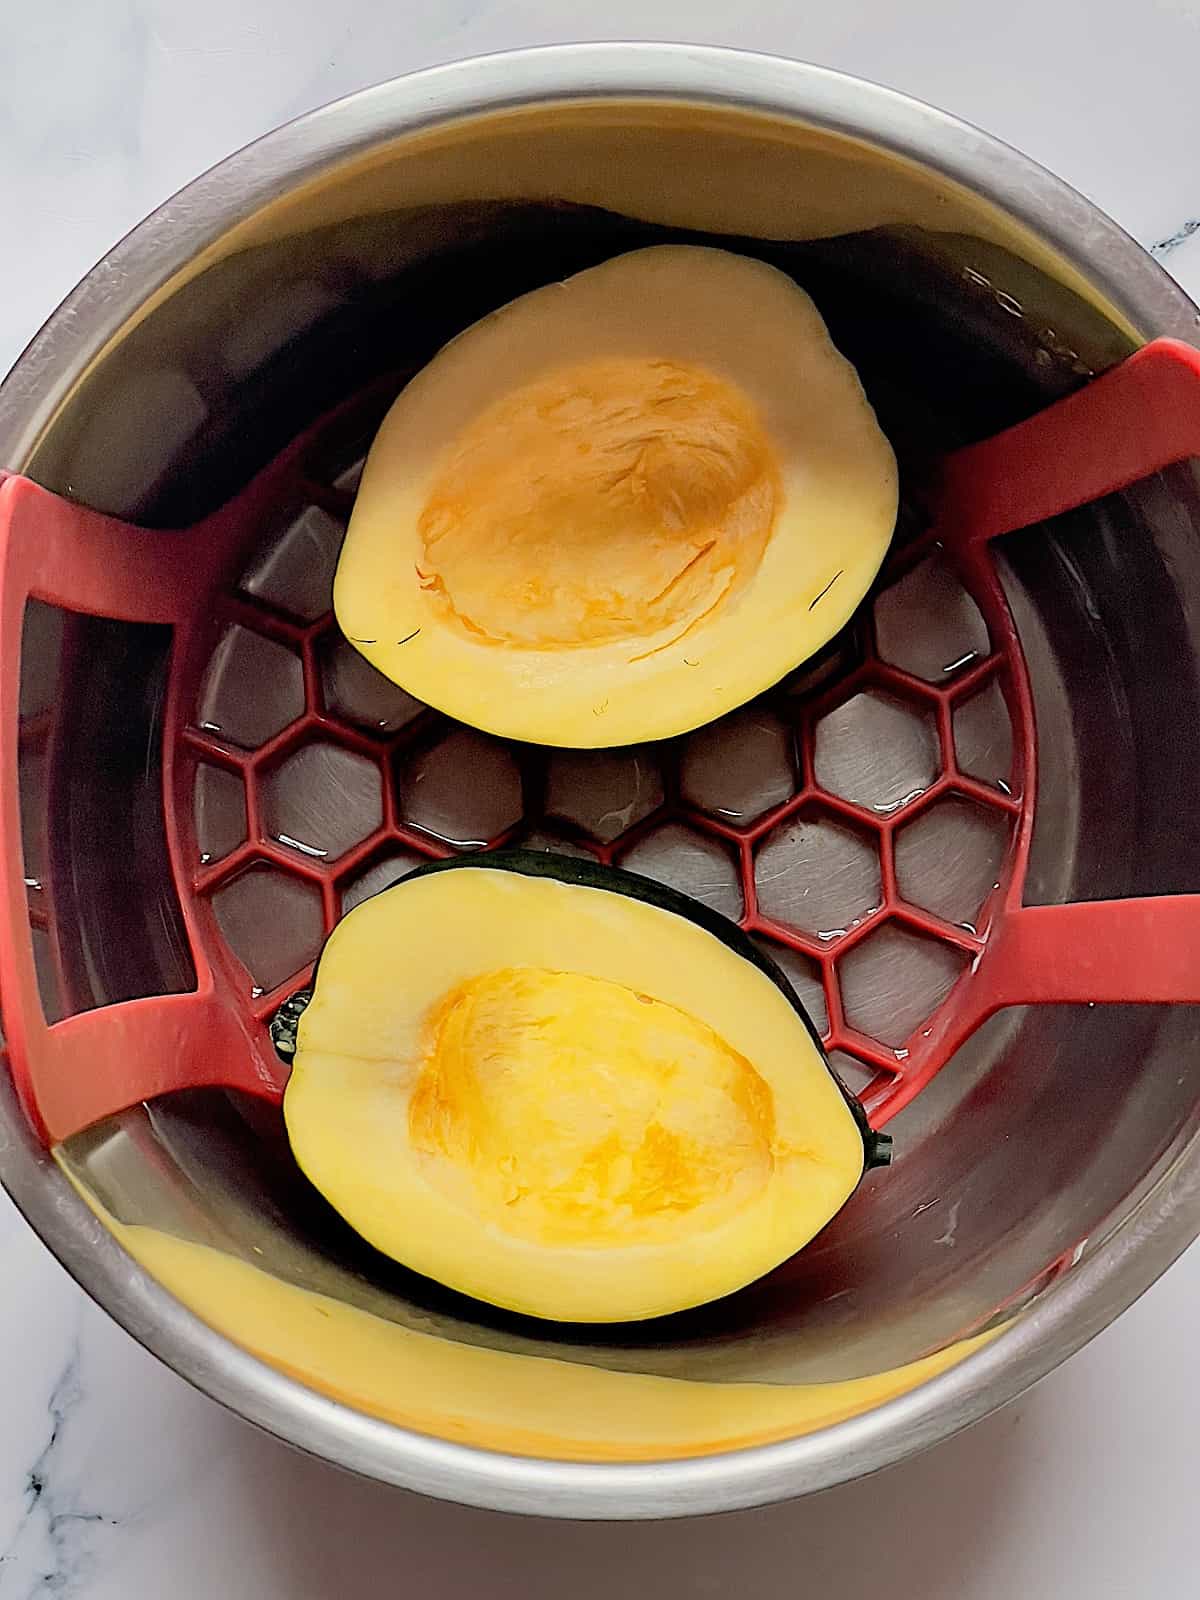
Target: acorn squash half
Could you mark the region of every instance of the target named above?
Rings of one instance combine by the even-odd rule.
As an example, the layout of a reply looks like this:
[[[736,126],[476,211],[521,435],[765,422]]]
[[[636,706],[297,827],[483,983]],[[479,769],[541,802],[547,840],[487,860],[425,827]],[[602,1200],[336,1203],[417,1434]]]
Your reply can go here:
[[[897,463],[851,366],[837,351],[812,300],[785,274],[759,261],[709,247],[670,245],[637,250],[523,296],[459,334],[408,384],[390,410],[372,446],[336,575],[334,608],[345,635],[377,668],[416,697],[476,727],[521,740],[593,748],[666,737],[709,722],[770,686],[827,642],[850,618],[881,565],[897,517]]]
[[[516,851],[458,859],[420,869],[350,912],[329,937],[306,1008],[294,1006],[278,1021],[277,1044],[295,1053],[284,1105],[289,1141],[300,1167],[345,1219],[376,1247],[415,1270],[487,1303],[548,1319],[596,1323],[648,1318],[713,1300],[757,1278],[806,1244],[845,1203],[866,1166],[886,1159],[886,1137],[874,1135],[827,1065],[818,1040],[785,978],[734,925],[695,902],[636,875],[576,860]]]

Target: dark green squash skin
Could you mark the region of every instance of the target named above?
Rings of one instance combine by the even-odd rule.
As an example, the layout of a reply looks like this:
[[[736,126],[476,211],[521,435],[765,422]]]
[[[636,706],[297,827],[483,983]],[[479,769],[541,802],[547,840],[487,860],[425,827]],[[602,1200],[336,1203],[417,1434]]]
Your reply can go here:
[[[845,1085],[828,1059],[819,1033],[781,968],[734,922],[694,898],[637,873],[583,859],[546,852],[508,849],[446,858],[424,864],[396,880],[397,884],[441,872],[477,868],[506,871],[529,877],[549,878],[568,885],[605,890],[632,898],[688,920],[720,940],[733,953],[762,971],[780,990],[803,1023],[854,1118],[864,1144],[864,1170],[891,1164],[892,1136],[871,1129],[862,1105]],[[312,985],[295,993],[282,1004],[270,1024],[270,1035],[279,1058],[290,1063],[295,1053],[298,1022],[312,994]]]

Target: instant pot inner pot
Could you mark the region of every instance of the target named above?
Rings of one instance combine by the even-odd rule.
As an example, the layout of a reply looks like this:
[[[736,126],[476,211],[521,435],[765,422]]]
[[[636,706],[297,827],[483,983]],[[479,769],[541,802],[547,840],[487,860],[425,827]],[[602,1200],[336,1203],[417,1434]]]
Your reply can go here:
[[[303,709],[306,675],[294,640],[326,614],[332,568],[370,432],[401,383],[456,332],[516,295],[635,247],[667,240],[714,243],[773,262],[810,292],[863,382],[902,463],[901,548],[922,533],[922,489],[938,456],[1023,418],[1117,360],[1130,348],[1114,319],[946,198],[944,224],[887,212],[805,238],[803,200],[780,230],[682,226],[671,208],[509,194],[501,154],[469,195],[363,203],[314,197],[172,285],[104,353],[47,427],[24,470],[55,491],[138,522],[185,528],[231,499],[290,442],[312,430],[293,496],[267,510],[246,550],[241,592],[215,621],[187,730],[164,718],[170,633],[30,608],[23,657],[25,849],[44,1003],[50,1018],[132,996],[188,987],[193,978],[167,851],[161,785],[163,740],[177,740],[187,791],[176,796],[213,932],[256,995],[284,988],[315,954],[327,905],[350,906],[430,849],[471,848],[500,836],[606,855],[740,913],[739,860],[780,921],[835,940],[878,900],[877,840],[816,811],[740,847],[737,834],[794,793],[800,761],[883,816],[917,800],[937,772],[937,743],[921,705],[851,678],[866,653],[939,683],[989,650],[981,615],[931,552],[910,570],[892,569],[860,622],[810,667],[713,735],[585,758],[486,741],[407,701],[326,631],[315,654],[326,716],[304,743],[259,776],[249,815],[241,777],[212,751],[267,745]],[[112,1215],[212,1245],[280,1278],[450,1340],[625,1370],[698,1378],[820,1382],[891,1369],[982,1328],[1034,1296],[1163,1162],[1193,1115],[1197,1009],[1129,1006],[1008,1010],[992,1020],[891,1123],[897,1162],[869,1178],[812,1246],[760,1282],[712,1306],[649,1324],[593,1329],[544,1325],[468,1301],[387,1261],[352,1234],[296,1169],[277,1112],[217,1092],[195,1091],[133,1110],[72,1140],[65,1162]],[[1001,562],[1037,705],[1038,797],[1027,900],[1046,902],[1200,889],[1200,813],[1193,800],[1200,745],[1200,489],[1183,467],[1117,498],[1005,540]],[[1011,716],[995,680],[954,710],[959,761],[999,795],[998,805],[950,804],[899,832],[915,901],[970,927],[1010,850]],[[886,923],[837,969],[846,1016],[883,1049],[898,1051],[969,974],[961,952]],[[219,865],[259,824],[302,870],[250,864],[223,882]],[[810,140],[790,154],[798,196],[846,153]],[[890,157],[859,150],[860,182],[903,195]],[[811,963],[793,956],[792,971],[821,1024],[827,1001]],[[839,1061],[856,1089],[879,1078],[875,1061]],[[664,195],[671,191],[670,152],[648,146]],[[362,860],[360,841],[395,822],[392,839]],[[728,137],[760,138],[745,119]]]

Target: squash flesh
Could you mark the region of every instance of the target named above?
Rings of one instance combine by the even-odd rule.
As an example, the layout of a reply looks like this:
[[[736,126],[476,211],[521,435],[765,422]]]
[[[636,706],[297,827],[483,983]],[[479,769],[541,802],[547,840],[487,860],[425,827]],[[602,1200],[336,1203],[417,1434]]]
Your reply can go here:
[[[864,1169],[863,1137],[801,1018],[769,978],[700,926],[621,894],[477,865],[411,879],[358,906],[331,934],[301,1026],[284,1109],[293,1152],[312,1181],[357,1230],[383,1251],[430,1277],[496,1305],[564,1321],[615,1321],[651,1316],[702,1303],[751,1281],[804,1245],[844,1203]],[[538,1007],[553,1018],[548,1038],[529,1042],[529,1017]],[[556,1080],[554,1064],[573,1054],[574,1094]],[[636,1027],[634,1010],[656,1017],[657,1040]],[[688,1177],[679,1169],[697,1154],[708,1170]]]
[[[697,366],[642,357],[576,363],[526,385],[490,405],[446,452],[419,520],[421,584],[442,597],[445,614],[474,635],[500,646],[586,646],[610,639],[639,644],[667,630],[677,640],[740,591],[756,568],[773,527],[780,489],[771,446],[754,408],[736,387]]]
[[[880,566],[894,527],[898,494],[896,462],[853,369],[833,346],[817,308],[789,277],[762,262],[702,246],[657,246],[628,254],[519,298],[453,339],[400,393],[372,445],[338,568],[333,601],[342,632],[380,671],[418,698],[474,726],[506,736],[559,746],[601,747],[666,737],[711,721],[763,691],[824,645],[851,617]]]
[[[760,1192],[772,1172],[773,1097],[751,1065],[701,1022],[672,1006],[597,977],[525,968],[486,973],[443,996],[426,1022],[426,1053],[410,1103],[409,1130],[415,1147],[431,1159],[431,1178],[457,1196],[466,1183],[476,1203],[503,1228],[536,1241],[592,1243],[668,1238],[731,1214]]]

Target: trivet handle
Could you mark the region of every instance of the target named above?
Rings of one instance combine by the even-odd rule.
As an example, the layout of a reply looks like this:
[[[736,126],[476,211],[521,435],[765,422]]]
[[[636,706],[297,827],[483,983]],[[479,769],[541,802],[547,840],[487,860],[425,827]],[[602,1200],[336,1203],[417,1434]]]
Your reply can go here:
[[[1175,895],[1016,908],[997,917],[973,971],[962,981],[958,1003],[946,1007],[913,1049],[918,1056],[943,1062],[983,1023],[1006,1007],[1028,1004],[1200,1004],[1200,894]],[[910,1093],[890,1096],[886,1116],[895,1115],[924,1081],[920,1073],[912,1072]]]
[[[933,516],[939,540],[967,567],[983,564],[988,541],[1105,497],[1169,466],[1200,455],[1200,351],[1178,340],[1153,340],[1105,374],[1023,422],[944,459],[937,484]],[[970,1002],[957,1009],[950,1049],[996,1010],[1021,1003],[1200,1003],[1200,893],[1039,907],[1015,907],[997,920],[969,986]]]
[[[34,597],[72,611],[136,622],[177,624],[194,611],[194,589],[210,580],[212,564],[223,557],[215,541],[175,534],[137,529],[60,499],[21,477],[0,474],[0,985],[12,1077],[22,1105],[47,1144],[56,1143],[105,1116],[171,1089],[215,1084],[277,1099],[286,1073],[271,1053],[247,1036],[245,1025],[218,997],[207,962],[193,949],[198,988],[188,993],[139,999],[74,1015],[50,1028],[45,1022],[34,965],[25,880],[19,781],[21,638],[27,600]]]
[[[0,580],[5,598],[24,610],[25,599],[34,597],[75,612],[132,622],[174,624],[187,619],[193,611],[196,588],[209,582],[209,569],[217,552],[214,541],[187,533],[139,528],[65,500],[25,478],[0,472]]]
[[[9,1038],[12,1073],[19,1097],[33,1115],[47,1143],[53,1145],[114,1113],[168,1092],[207,1087],[234,1089],[276,1102],[281,1098],[287,1069],[267,1061],[260,1042],[249,1035],[234,1009],[218,998],[210,982],[203,990],[137,999],[77,1014],[51,1027],[26,1028],[20,1040]],[[30,997],[22,1003],[27,1018]]]
[[[1200,893],[1018,908],[998,918],[972,981],[972,990],[987,1002],[987,1014],[1004,1006],[1027,1003],[1200,1003]]]
[[[1123,489],[1157,471],[1200,454],[1200,351],[1180,341],[1163,338],[1147,344],[1114,368],[1025,421],[945,458],[936,487],[934,517],[939,539],[951,550],[963,553],[1001,535],[1030,526]]]

